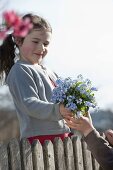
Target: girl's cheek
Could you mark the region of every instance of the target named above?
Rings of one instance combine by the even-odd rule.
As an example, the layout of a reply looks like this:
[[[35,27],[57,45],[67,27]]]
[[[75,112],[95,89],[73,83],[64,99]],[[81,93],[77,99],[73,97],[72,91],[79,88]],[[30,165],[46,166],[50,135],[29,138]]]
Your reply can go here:
[[[26,55],[31,54],[32,50],[30,47],[26,46],[27,47],[23,47],[22,50],[23,55]]]

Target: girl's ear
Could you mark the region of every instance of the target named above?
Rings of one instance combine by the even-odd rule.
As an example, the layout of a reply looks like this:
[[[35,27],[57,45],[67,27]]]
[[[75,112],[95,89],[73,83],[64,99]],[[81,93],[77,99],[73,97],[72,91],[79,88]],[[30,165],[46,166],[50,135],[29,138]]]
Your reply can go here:
[[[22,38],[18,37],[15,37],[14,39],[16,44],[20,47],[21,46],[23,41],[22,42]]]

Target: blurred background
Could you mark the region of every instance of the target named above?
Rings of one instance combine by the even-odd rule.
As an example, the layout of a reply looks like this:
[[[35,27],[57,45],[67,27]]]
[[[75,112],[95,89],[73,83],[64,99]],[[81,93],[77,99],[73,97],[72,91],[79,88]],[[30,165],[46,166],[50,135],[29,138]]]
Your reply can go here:
[[[75,0],[37,0],[29,0],[25,1],[21,0],[0,0],[0,22],[2,22],[2,13],[7,10],[14,10],[21,14],[24,14],[28,12],[32,12],[40,15],[45,18],[51,23],[53,30],[52,42],[51,42],[48,55],[46,57],[44,63],[54,71],[61,77],[69,77],[76,78],[78,74],[82,74],[84,78],[88,78],[93,82],[91,83],[99,89],[95,94],[99,109],[96,111],[91,110],[91,114],[93,121],[94,125],[99,131],[103,131],[110,128],[113,129],[113,75],[112,77],[113,69],[113,0]],[[0,141],[7,142],[11,138],[15,137],[19,137],[19,127],[12,99],[7,86],[1,83],[0,88]]]

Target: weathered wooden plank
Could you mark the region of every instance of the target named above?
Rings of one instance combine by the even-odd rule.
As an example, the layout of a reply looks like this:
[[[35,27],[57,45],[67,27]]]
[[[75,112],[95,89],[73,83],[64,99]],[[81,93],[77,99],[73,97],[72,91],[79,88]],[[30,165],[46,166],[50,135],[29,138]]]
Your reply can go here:
[[[99,165],[95,158],[94,158],[92,154],[92,164],[93,170],[99,170]]]
[[[7,150],[7,146],[3,144],[4,145],[0,144],[0,170],[9,170],[8,161],[8,155]]]
[[[55,170],[55,165],[54,152],[53,145],[51,141],[47,140],[44,142],[43,148],[44,158],[45,170]]]
[[[56,170],[66,170],[65,159],[64,150],[64,146],[62,141],[61,138],[57,137],[58,138],[55,138],[54,142],[54,146],[55,160],[55,164]]]
[[[81,141],[79,137],[75,136],[72,138],[73,146],[74,155],[75,169],[78,170],[84,170],[83,163],[83,159],[82,150]]]
[[[87,145],[85,141],[83,140],[81,140],[82,145],[82,149],[83,153],[82,151],[83,156],[84,170],[93,170],[92,165],[92,161],[91,152],[87,149]]]
[[[31,151],[31,146],[27,140],[26,138],[22,139],[19,147],[19,143],[17,139],[13,139],[9,142],[8,147],[4,144],[0,143],[0,170],[101,170],[99,169],[99,165],[97,162],[91,154],[91,153],[87,148],[87,146],[85,142],[77,137],[73,137],[72,139],[68,138],[65,138],[63,142],[60,138],[56,138],[53,143],[50,141],[45,141],[44,145],[42,146],[38,140],[33,142],[32,146],[32,150]]]
[[[32,157],[31,146],[27,139],[23,138],[21,141],[20,149],[21,153],[21,158],[22,170],[33,170]]]
[[[20,148],[19,143],[17,139],[14,139],[10,140],[10,141],[8,145],[9,155],[9,166],[11,170],[21,170],[21,163],[20,152]]]
[[[69,170],[75,170],[74,161],[73,148],[72,142],[70,138],[68,137],[64,139],[64,149],[65,155],[66,169]]]
[[[43,151],[42,146],[39,141],[40,140],[35,140],[32,145],[32,154],[33,166],[33,170],[44,170],[44,166]]]

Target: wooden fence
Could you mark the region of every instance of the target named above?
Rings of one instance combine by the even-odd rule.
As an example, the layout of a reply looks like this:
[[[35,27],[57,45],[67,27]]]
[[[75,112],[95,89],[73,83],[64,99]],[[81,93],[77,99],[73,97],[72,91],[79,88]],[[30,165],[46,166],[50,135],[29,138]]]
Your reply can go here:
[[[23,139],[20,141],[16,140],[18,139],[13,139],[9,141],[8,145],[2,144],[0,144],[0,170],[99,170],[99,166],[98,164],[91,154],[91,153],[87,148],[87,146],[85,142],[77,137],[73,137],[71,140],[68,136],[63,142],[60,138],[55,138],[54,142],[53,144],[50,140],[45,141],[44,145],[42,146],[38,140],[35,140],[31,146],[27,140],[28,139]]]

